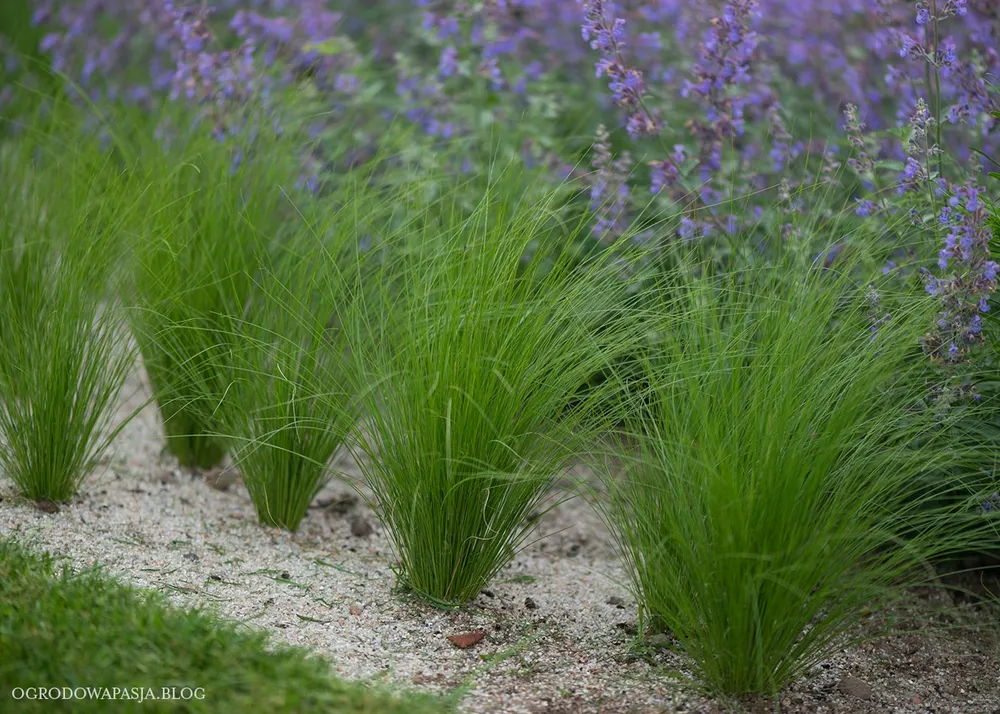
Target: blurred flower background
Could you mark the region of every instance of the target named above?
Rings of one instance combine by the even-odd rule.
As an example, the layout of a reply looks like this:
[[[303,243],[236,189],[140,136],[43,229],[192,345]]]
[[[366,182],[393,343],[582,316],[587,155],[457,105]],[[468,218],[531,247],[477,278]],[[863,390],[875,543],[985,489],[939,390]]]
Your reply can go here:
[[[301,153],[300,187],[319,195],[341,172],[386,152],[386,135],[408,130],[399,155],[414,170],[435,169],[470,175],[499,158],[521,162],[566,187],[568,204],[589,215],[594,241],[609,247],[624,236],[658,245],[676,241],[696,242],[725,265],[760,260],[784,244],[813,259],[834,260],[858,232],[886,234],[884,270],[941,298],[941,314],[924,342],[927,354],[946,363],[959,364],[982,340],[998,267],[990,257],[986,176],[998,144],[1000,6],[990,0],[734,0],[724,1],[487,0],[483,2],[270,0],[40,0],[22,4],[23,27],[4,41],[6,83],[0,101],[14,115],[12,82],[29,83],[43,66],[56,70],[63,90],[82,104],[125,103],[155,117],[168,105],[183,105],[222,142],[262,120],[279,132],[295,127],[291,149]],[[163,142],[176,133],[165,119],[157,128]]]

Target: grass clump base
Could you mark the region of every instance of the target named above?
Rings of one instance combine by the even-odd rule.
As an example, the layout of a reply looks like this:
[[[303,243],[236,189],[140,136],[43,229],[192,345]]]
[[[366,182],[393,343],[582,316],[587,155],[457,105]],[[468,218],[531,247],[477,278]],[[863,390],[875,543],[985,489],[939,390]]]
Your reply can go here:
[[[209,470],[222,462],[226,455],[227,451],[220,438],[214,435],[212,428],[206,424],[190,409],[166,397],[160,404],[160,410],[163,421],[164,437],[168,450],[176,457],[179,464],[185,467]],[[153,389],[162,395],[169,395],[169,388],[159,390]]]

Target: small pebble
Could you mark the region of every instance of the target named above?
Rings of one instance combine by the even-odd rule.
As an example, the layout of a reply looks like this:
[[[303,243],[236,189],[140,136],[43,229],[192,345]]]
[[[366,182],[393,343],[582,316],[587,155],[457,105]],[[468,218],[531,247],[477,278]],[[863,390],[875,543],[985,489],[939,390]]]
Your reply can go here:
[[[647,638],[646,642],[649,647],[656,648],[668,648],[671,644],[671,640],[669,636],[663,633],[657,633]]]
[[[620,622],[615,625],[616,628],[624,631],[628,635],[633,636],[638,633],[637,627],[635,621],[626,621],[624,622]]]
[[[848,675],[841,680],[838,685],[838,689],[843,693],[858,699],[866,700],[870,700],[873,694],[871,686],[862,680],[854,676]]]
[[[359,514],[355,514],[351,519],[350,524],[351,533],[356,537],[365,537],[369,535],[373,532],[373,528],[365,517]]]
[[[217,470],[206,472],[204,477],[207,484],[213,489],[224,492],[233,484],[237,481],[237,475],[231,468],[224,470]]]

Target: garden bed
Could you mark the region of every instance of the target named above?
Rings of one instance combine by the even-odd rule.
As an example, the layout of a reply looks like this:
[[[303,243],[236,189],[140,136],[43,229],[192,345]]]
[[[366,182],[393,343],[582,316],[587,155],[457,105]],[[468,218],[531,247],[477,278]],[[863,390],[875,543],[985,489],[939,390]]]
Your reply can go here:
[[[62,558],[78,569],[97,563],[129,584],[160,591],[180,607],[205,606],[226,617],[328,656],[341,676],[464,696],[459,709],[471,712],[725,712],[729,703],[703,698],[670,673],[684,670],[684,661],[665,649],[635,648],[636,608],[605,527],[586,503],[578,498],[560,503],[537,521],[537,537],[466,609],[437,610],[396,589],[392,553],[370,508],[341,482],[324,488],[296,534],[259,526],[251,500],[239,482],[227,484],[226,475],[187,473],[165,455],[155,407],[149,405],[126,427],[96,473],[69,505],[51,513],[17,497],[9,481],[0,485],[0,534]],[[930,712],[964,714],[1000,711],[995,613],[972,605],[944,613],[946,594],[913,593],[935,614],[920,622],[897,622],[896,629],[923,631],[852,647],[823,663],[779,698],[782,712]],[[123,416],[146,400],[148,389],[138,374],[131,376],[120,410]],[[447,637],[482,630],[483,640],[467,649],[456,648]],[[356,477],[356,467],[342,453],[337,468]],[[775,704],[749,703],[750,711],[771,711]],[[213,683],[203,682],[209,699]]]

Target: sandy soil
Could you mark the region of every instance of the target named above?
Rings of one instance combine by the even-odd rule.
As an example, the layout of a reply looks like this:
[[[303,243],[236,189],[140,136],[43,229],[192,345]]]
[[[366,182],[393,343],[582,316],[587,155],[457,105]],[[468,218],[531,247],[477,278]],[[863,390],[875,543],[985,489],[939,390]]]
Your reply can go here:
[[[0,533],[64,557],[76,568],[98,563],[130,584],[161,591],[179,606],[206,606],[225,616],[271,632],[277,638],[328,655],[342,675],[444,692],[463,687],[465,712],[720,712],[733,710],[733,704],[710,700],[681,685],[672,672],[684,671],[684,661],[668,651],[634,648],[636,610],[603,524],[580,498],[564,502],[538,520],[538,536],[470,606],[460,611],[439,611],[396,591],[392,554],[372,512],[344,483],[335,483],[322,492],[296,535],[258,526],[249,497],[238,481],[182,471],[162,451],[156,412],[149,406],[123,431],[100,471],[89,479],[74,502],[50,514],[16,497],[9,481],[0,482]],[[962,614],[938,615],[938,634],[910,634],[840,652],[772,703],[748,704],[745,710],[822,713],[909,713],[1000,714],[1000,667],[998,663],[998,616],[971,606]],[[130,379],[121,407],[123,415],[146,399],[146,389],[138,375]],[[482,642],[464,651],[453,646],[446,636],[479,629],[488,632]],[[356,475],[356,467],[344,456],[338,466]]]

